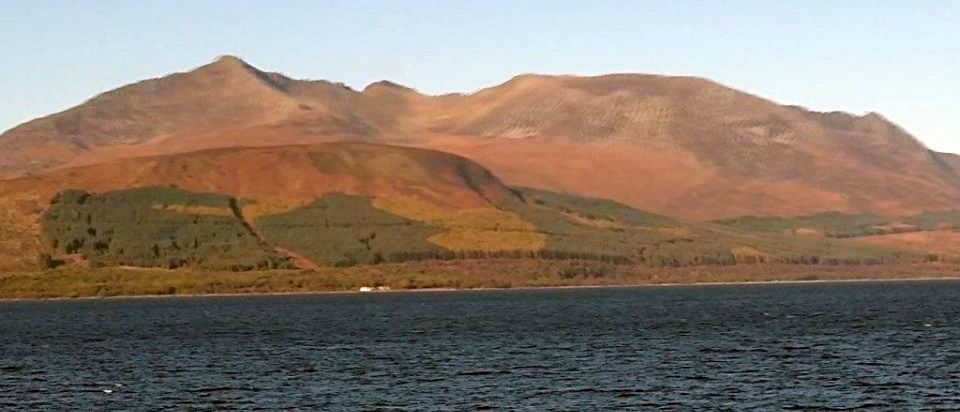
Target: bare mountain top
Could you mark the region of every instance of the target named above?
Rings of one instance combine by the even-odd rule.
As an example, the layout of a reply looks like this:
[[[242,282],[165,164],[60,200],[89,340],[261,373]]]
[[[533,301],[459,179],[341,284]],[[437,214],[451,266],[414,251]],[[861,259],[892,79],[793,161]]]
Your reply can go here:
[[[179,153],[220,147],[285,145],[337,140],[383,141],[450,151],[475,159],[511,183],[618,200],[643,209],[691,218],[705,219],[749,214],[788,215],[828,210],[898,214],[953,208],[960,199],[960,163],[955,156],[934,153],[893,123],[877,114],[818,113],[794,106],[785,106],[700,78],[629,74],[616,74],[593,77],[522,75],[476,93],[429,96],[388,81],[375,82],[359,92],[333,82],[295,80],[279,74],[260,71],[236,57],[226,56],[191,71],[136,83],[102,94],[77,107],[18,126],[0,136],[0,175],[12,176],[56,167],[92,164],[114,159]]]

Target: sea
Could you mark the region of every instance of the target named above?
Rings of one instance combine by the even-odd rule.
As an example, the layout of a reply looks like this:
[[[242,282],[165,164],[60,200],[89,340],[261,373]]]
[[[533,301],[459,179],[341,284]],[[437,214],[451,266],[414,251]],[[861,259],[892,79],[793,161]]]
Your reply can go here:
[[[897,281],[475,291],[108,299],[0,302],[0,410],[356,410],[385,411],[540,410],[960,410],[960,281]]]

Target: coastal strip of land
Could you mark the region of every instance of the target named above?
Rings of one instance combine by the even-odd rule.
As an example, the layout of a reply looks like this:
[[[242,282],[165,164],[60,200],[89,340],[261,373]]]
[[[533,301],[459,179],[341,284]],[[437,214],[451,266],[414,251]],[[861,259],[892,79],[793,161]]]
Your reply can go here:
[[[656,285],[725,284],[780,282],[815,282],[960,279],[960,264],[937,263],[861,266],[777,265],[768,264],[671,268],[655,268],[617,265],[594,262],[560,261],[467,260],[428,262],[413,264],[388,264],[306,270],[225,272],[132,268],[68,269],[0,274],[0,299],[45,299],[156,296],[212,296],[258,294],[296,294],[356,292],[365,287],[392,291],[431,291],[571,287],[602,287]]]

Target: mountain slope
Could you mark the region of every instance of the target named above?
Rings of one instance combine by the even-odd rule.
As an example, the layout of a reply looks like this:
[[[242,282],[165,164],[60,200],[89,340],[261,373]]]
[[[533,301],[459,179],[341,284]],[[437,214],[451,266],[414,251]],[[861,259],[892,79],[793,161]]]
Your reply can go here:
[[[639,207],[687,217],[705,219],[746,214],[789,215],[828,210],[898,214],[953,207],[959,196],[957,174],[914,138],[879,115],[854,116],[842,113],[814,113],[796,107],[782,106],[702,79],[637,75],[614,75],[585,78],[566,76],[521,76],[502,85],[461,98],[456,117],[448,118],[443,133],[487,137],[480,145],[450,136],[432,146],[472,157],[501,175],[506,181],[615,199]],[[538,150],[559,161],[550,163],[537,158]]]
[[[948,153],[934,153],[937,160],[943,165],[953,171],[954,175],[960,176],[960,155]]]
[[[112,160],[182,153],[226,147],[276,146],[347,140],[391,143],[449,151],[480,162],[510,184],[615,200],[640,209],[686,218],[707,220],[747,215],[793,216],[828,211],[898,215],[953,208],[960,199],[959,163],[954,156],[934,153],[896,125],[876,114],[819,113],[782,105],[699,78],[624,74],[591,77],[524,75],[475,93],[428,96],[384,80],[357,91],[330,82],[295,80],[276,73],[265,73],[229,55],[192,71],[134,84],[103,94],[78,107],[21,125],[0,136],[0,175],[15,176],[55,168],[92,165]]]
[[[363,143],[328,143],[309,145],[214,149],[181,154],[133,159],[60,170],[0,182],[0,205],[7,205],[0,219],[6,226],[0,233],[0,268],[71,260],[95,266],[126,266],[244,270],[298,266],[302,268],[443,259],[572,259],[664,267],[762,262],[847,264],[917,261],[921,254],[833,239],[817,239],[751,231],[729,226],[683,222],[603,199],[592,199],[536,190],[507,187],[482,166],[458,156],[429,150]]]
[[[0,196],[18,193],[30,193],[45,201],[51,199],[60,191],[73,188],[101,192],[156,186],[169,186],[197,192],[223,193],[239,198],[292,206],[301,205],[328,193],[342,193],[352,195],[407,196],[451,207],[465,208],[486,205],[512,193],[484,168],[458,156],[428,150],[357,143],[328,143],[314,145],[216,149],[173,155],[121,160],[90,166],[66,169],[0,182]]]
[[[171,222],[156,227],[157,233],[180,232],[206,239],[222,238],[221,230],[191,231],[190,217],[210,220],[213,228],[243,223],[251,228],[248,232],[238,231],[237,236],[263,238],[254,223],[261,217],[287,214],[333,195],[366,200],[366,207],[397,215],[410,222],[460,216],[461,221],[480,214],[491,227],[517,220],[512,214],[498,210],[494,204],[517,195],[481,166],[454,155],[427,150],[356,143],[330,143],[313,145],[218,149],[174,155],[133,159],[62,170],[0,182],[0,205],[8,206],[0,216],[5,229],[0,232],[0,266],[19,262],[18,256],[33,259],[43,250],[52,248],[51,253],[101,252],[95,245],[106,245],[100,262],[144,262],[151,243],[130,240],[143,239],[143,235],[119,233],[120,228],[138,233],[160,222]],[[481,226],[466,234],[438,223],[439,247],[467,236],[510,245],[510,241]],[[228,262],[234,258],[201,259],[176,253],[158,253],[152,259],[166,258],[196,262]],[[156,246],[160,251],[181,250],[185,239],[174,235],[176,243]],[[140,223],[136,225],[124,224],[122,215]],[[110,239],[117,240],[118,252],[110,248]],[[47,241],[44,246],[37,242],[43,231]],[[367,230],[362,223],[350,230]],[[162,243],[164,236],[157,235],[155,240]],[[299,222],[309,227],[317,222]],[[250,249],[249,240],[243,248]]]
[[[356,136],[369,132],[370,128],[352,118],[337,112],[336,96],[344,87],[324,82],[294,82],[280,75],[261,71],[232,56],[224,56],[209,64],[188,72],[147,80],[104,93],[72,109],[25,123],[6,132],[0,138],[0,145],[6,152],[0,159],[0,172],[12,170],[37,170],[61,164],[81,154],[97,148],[141,143],[151,139],[173,136],[187,132],[195,134],[225,129],[241,129],[248,126],[270,124],[280,121],[308,117],[311,122],[300,126],[311,132],[341,132]]]

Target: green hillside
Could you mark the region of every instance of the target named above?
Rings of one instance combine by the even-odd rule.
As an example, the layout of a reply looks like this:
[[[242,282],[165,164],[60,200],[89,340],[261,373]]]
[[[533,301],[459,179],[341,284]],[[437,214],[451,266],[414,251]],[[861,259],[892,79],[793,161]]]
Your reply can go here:
[[[546,234],[548,247],[570,251],[593,253],[600,251],[624,257],[636,263],[652,266],[730,265],[740,263],[827,264],[833,265],[876,264],[920,258],[915,254],[894,250],[856,244],[836,239],[823,239],[789,236],[768,228],[679,221],[633,209],[615,202],[598,199],[587,199],[541,191],[523,190],[522,194],[526,201],[505,205],[531,221]]]
[[[913,225],[924,230],[949,229],[960,229],[960,211],[954,210],[955,211],[932,212],[927,212],[911,216],[902,221],[906,224]]]
[[[814,215],[791,218],[769,217],[755,217],[751,216],[717,221],[716,223],[749,231],[784,234],[801,234],[820,235],[839,238],[861,236],[877,232],[878,228],[886,224],[886,220],[878,216],[869,214],[844,214],[836,212],[828,212]]]
[[[234,201],[229,197],[213,194],[194,193],[172,188],[147,188],[112,192],[98,195],[83,191],[66,191],[57,195],[43,217],[44,240],[53,252],[64,254],[81,254],[94,266],[130,266],[175,268],[184,266],[206,269],[252,270],[288,267],[286,259],[262,244],[234,213]]]
[[[831,212],[790,218],[772,217],[744,217],[713,222],[720,225],[749,231],[790,235],[813,236],[817,235],[834,238],[848,238],[910,232],[960,228],[960,211],[943,211],[941,212],[926,212],[894,220],[868,214],[846,214]]]
[[[481,209],[449,210],[421,201],[391,201],[373,197],[329,194],[294,209],[258,217],[250,227],[243,219],[233,197],[208,193],[195,193],[173,188],[144,188],[97,194],[80,191],[63,191],[53,201],[42,220],[44,243],[54,255],[80,255],[93,266],[187,267],[216,270],[257,270],[292,267],[290,260],[276,250],[292,252],[322,266],[342,266],[430,260],[492,259],[581,260],[654,267],[676,267],[764,263],[826,265],[876,264],[924,260],[919,254],[837,239],[883,223],[870,216],[821,215],[790,220],[750,218],[704,224],[680,221],[630,208],[615,202],[519,188],[513,195]],[[797,236],[793,231],[799,228],[814,228],[826,236]],[[921,218],[929,225],[952,216],[929,215]]]
[[[390,261],[400,261],[405,254],[432,253],[440,251],[440,247],[427,242],[427,238],[438,233],[439,229],[376,209],[371,205],[371,198],[367,197],[331,194],[290,212],[258,218],[256,224],[269,240],[284,248],[295,251],[318,263],[335,266],[345,266]]]

